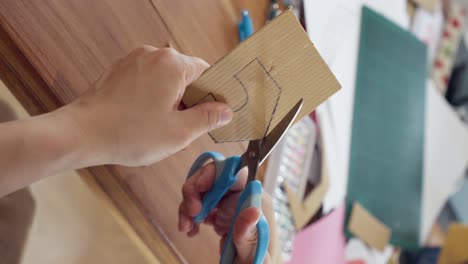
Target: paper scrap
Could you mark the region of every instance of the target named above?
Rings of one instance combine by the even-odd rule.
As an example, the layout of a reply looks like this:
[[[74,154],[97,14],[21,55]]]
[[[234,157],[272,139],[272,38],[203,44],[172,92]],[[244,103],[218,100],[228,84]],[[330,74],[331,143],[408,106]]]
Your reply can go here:
[[[231,52],[211,67],[196,81],[186,91],[182,101],[189,107],[204,101],[220,101],[228,103],[234,111],[234,117],[229,125],[215,130],[210,133],[215,142],[239,141],[262,138],[271,128],[275,127],[293,105],[303,98],[304,104],[296,121],[311,112],[321,103],[334,93],[340,89],[340,85],[309,39],[292,11],[288,10],[284,12],[271,22],[241,43]]]
[[[293,243],[292,259],[287,263],[292,264],[315,263],[322,263],[345,264],[345,238],[343,233],[343,229],[345,214],[345,206],[343,204],[328,214],[296,234]]]
[[[390,240],[391,230],[384,224],[372,215],[363,207],[359,203],[355,202],[352,209],[350,220],[349,219],[348,229],[351,233],[365,242],[369,245],[381,251],[385,250],[385,248]]]
[[[420,244],[427,240],[428,236],[432,227],[448,198],[456,192],[461,185],[468,162],[468,129],[448,102],[437,90],[433,81],[427,81],[426,86],[426,112],[424,152],[424,172],[422,198],[421,233]]]
[[[468,252],[467,248],[468,242],[468,226],[460,224],[452,224],[449,228],[446,241],[442,249],[439,259],[438,263],[441,264],[468,263]]]
[[[323,154],[322,161],[322,167],[320,183],[311,191],[303,201],[298,198],[295,192],[291,190],[291,188],[285,180],[284,185],[289,202],[296,230],[301,230],[308,223],[321,207],[326,193],[328,189],[329,183],[328,177],[329,177],[324,155]]]
[[[427,10],[431,12],[435,12],[439,6],[440,9],[440,2],[442,1],[436,0],[412,0],[415,2],[421,7],[426,9]]]
[[[427,62],[428,62],[429,69],[432,68],[433,63],[440,40],[442,35],[442,31],[444,23],[444,19],[442,10],[440,9],[432,13],[427,10],[423,8],[417,8],[414,15],[412,24],[411,28],[411,32],[415,35],[428,46],[428,58]]]
[[[393,248],[390,244],[386,246],[383,252],[381,252],[371,247],[369,247],[362,241],[356,238],[351,238],[348,242],[346,246],[345,253],[346,259],[349,264],[353,261],[361,260],[366,264],[387,264],[389,261],[393,253]]]

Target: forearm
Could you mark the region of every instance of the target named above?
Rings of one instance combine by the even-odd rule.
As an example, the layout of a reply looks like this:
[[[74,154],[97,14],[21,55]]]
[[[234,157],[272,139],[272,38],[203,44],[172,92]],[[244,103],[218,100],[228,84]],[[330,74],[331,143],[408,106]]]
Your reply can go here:
[[[65,170],[71,170],[91,165],[91,160],[86,158],[86,148],[82,138],[80,136],[80,132],[71,120],[67,120],[66,110],[61,109],[57,111],[23,120],[0,123],[0,197],[8,194],[43,178]]]

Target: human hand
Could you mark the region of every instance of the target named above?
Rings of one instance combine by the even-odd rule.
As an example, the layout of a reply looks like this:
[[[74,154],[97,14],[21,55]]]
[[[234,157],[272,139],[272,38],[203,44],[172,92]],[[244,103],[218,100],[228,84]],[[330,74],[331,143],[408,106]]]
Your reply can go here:
[[[180,111],[179,106],[186,87],[200,76],[210,66],[201,59],[184,55],[170,48],[159,49],[149,46],[144,46],[136,49],[113,65],[89,90],[75,101],[60,110],[68,118],[73,120],[83,139],[88,166],[104,164],[118,164],[132,166],[147,165],[165,158],[182,149],[203,134],[228,123],[232,118],[233,113],[226,104],[215,102],[205,103]]]
[[[179,208],[179,217],[178,228],[180,232],[184,232],[190,237],[197,235],[199,231],[199,226],[193,221],[193,217],[197,215],[201,210],[202,206],[202,194],[210,190],[215,181],[216,173],[214,163],[209,163],[199,170],[185,182],[182,189],[183,199]],[[242,211],[235,220],[232,238],[237,250],[236,263],[240,264],[245,263],[252,263],[256,251],[257,243],[257,232],[256,225],[261,215],[261,211],[253,206]],[[213,226],[215,231],[220,237],[220,254],[229,231],[230,225],[235,212],[238,200],[247,180],[247,169],[242,169],[239,173],[239,178],[236,182],[225,195],[214,210],[206,219],[204,223]],[[269,224],[270,234],[270,241],[267,255],[265,259],[265,263],[273,263],[274,254],[276,249],[276,232],[271,199],[267,193],[263,191],[262,196],[262,210]]]

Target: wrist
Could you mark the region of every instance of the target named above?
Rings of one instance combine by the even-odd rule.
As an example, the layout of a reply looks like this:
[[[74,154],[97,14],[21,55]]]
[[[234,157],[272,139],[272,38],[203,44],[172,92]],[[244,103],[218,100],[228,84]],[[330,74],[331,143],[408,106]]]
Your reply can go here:
[[[96,136],[89,127],[93,126],[87,123],[85,118],[82,117],[83,113],[72,104],[70,104],[50,113],[62,136],[61,141],[64,146],[65,151],[72,161],[73,159],[75,169],[105,164],[106,160],[102,154],[103,152],[99,150],[99,142]]]

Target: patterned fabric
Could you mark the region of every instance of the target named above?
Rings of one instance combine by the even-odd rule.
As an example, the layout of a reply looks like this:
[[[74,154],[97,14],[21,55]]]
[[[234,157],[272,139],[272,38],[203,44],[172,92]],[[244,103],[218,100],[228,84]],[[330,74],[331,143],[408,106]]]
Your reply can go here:
[[[434,62],[434,66],[432,72],[432,76],[439,91],[445,95],[455,59],[459,46],[460,41],[462,37],[463,27],[463,20],[465,16],[465,9],[456,3],[452,3],[449,14],[446,20],[442,37],[436,57]]]

